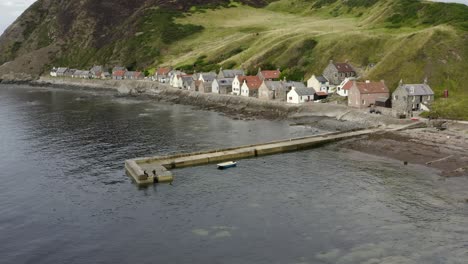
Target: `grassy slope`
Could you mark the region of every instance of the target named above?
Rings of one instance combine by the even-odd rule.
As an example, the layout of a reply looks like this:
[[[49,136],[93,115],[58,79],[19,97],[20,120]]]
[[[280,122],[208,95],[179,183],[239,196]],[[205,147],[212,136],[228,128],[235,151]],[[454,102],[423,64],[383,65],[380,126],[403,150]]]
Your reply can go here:
[[[444,116],[461,119],[468,119],[466,104],[468,97],[468,88],[463,84],[468,83],[468,75],[465,70],[468,56],[468,33],[461,29],[443,24],[431,26],[413,24],[414,27],[389,27],[380,19],[388,9],[388,2],[383,2],[371,8],[358,7],[350,11],[341,9],[336,11],[337,3],[315,12],[309,4],[302,1],[283,0],[272,4],[266,9],[258,9],[242,6],[235,8],[212,10],[200,13],[196,13],[177,19],[177,23],[200,25],[204,27],[204,31],[175,43],[163,53],[163,61],[167,64],[180,66],[204,63],[211,69],[216,69],[218,65],[231,66],[254,67],[264,65],[273,65],[283,68],[292,68],[306,78],[313,73],[320,73],[331,58],[337,61],[348,60],[359,68],[363,77],[376,80],[384,79],[393,90],[401,78],[408,83],[419,83],[426,77],[439,98],[447,87],[454,98],[450,100],[450,106],[442,100],[438,100],[435,109]],[[376,63],[375,67],[368,69],[368,63]],[[342,12],[336,17],[334,12]],[[286,9],[291,12],[280,12]],[[196,60],[202,56],[203,60]]]

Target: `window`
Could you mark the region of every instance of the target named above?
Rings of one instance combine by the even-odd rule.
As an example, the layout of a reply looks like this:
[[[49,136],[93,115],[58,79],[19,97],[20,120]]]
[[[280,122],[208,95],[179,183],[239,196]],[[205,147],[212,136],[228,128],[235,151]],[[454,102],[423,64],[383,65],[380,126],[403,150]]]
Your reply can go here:
[[[288,99],[292,101],[293,100],[292,97],[288,97],[290,98]]]
[[[365,100],[362,100],[362,105],[365,105]]]

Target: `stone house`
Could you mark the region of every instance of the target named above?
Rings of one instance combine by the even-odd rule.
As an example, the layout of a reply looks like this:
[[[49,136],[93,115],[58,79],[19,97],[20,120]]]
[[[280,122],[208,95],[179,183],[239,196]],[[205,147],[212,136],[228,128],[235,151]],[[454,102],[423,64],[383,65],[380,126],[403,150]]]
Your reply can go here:
[[[125,71],[126,73],[127,69],[127,68],[119,66],[117,66],[112,69],[112,73],[119,71]]]
[[[430,107],[434,100],[434,92],[427,83],[427,79],[421,84],[404,84],[402,80],[401,80],[397,89],[393,92],[392,97],[392,109],[394,114],[398,117],[403,115],[409,117],[413,116],[413,112],[426,111],[430,109]]]
[[[184,75],[186,76],[182,76],[182,88],[186,90],[190,90],[190,88],[192,84],[194,81],[192,77],[192,75]]]
[[[257,74],[257,76],[261,79],[259,80],[275,81],[280,80],[281,71],[279,69],[275,70],[264,70],[262,71],[260,67]]]
[[[312,101],[314,100],[314,94],[317,92],[312,88],[297,88],[293,86],[291,90],[288,92],[287,97],[287,101],[288,103],[299,104]]]
[[[95,66],[97,65],[93,66],[90,70],[91,74],[91,78],[92,78],[96,79],[101,78],[101,74],[105,71],[104,70],[103,66]]]
[[[219,79],[215,79],[212,83],[212,93],[223,94],[230,94],[232,91],[232,83],[234,79],[235,78],[217,78]]]
[[[65,75],[65,73],[70,69],[63,67],[59,67],[58,69],[57,67],[56,73],[56,77],[64,77]]]
[[[282,81],[266,81],[264,80],[260,86],[258,92],[258,98],[262,100],[275,100],[276,98],[276,94],[277,92],[282,90],[285,88]]]
[[[324,77],[328,80],[331,85],[338,85],[342,83],[347,77],[357,77],[357,74],[355,70],[352,65],[347,62],[343,63],[336,63],[331,60],[328,66],[324,69],[323,74]]]
[[[241,90],[241,96],[250,97],[258,97],[258,90],[261,84],[262,84],[262,80],[257,76],[242,76],[241,79],[242,83]]]
[[[168,82],[169,74],[169,73],[172,69],[169,67],[160,67],[156,72],[154,78],[155,76],[155,80],[161,83],[165,83]]]
[[[385,84],[384,81],[376,82],[367,81],[363,82],[352,81],[353,85],[351,87],[349,91],[348,100],[348,106],[358,108],[365,108],[369,107],[374,106],[378,98],[388,98],[390,94],[389,95],[389,90]]]
[[[189,89],[191,91],[199,91],[200,86],[202,82],[203,81],[195,80],[194,80],[191,85]]]
[[[203,82],[212,82],[217,78],[217,74],[214,72],[209,72],[207,73],[201,73],[200,72],[199,77],[198,81],[199,80]]]
[[[119,71],[113,71],[112,75],[112,79],[117,80],[122,80],[126,77],[125,76],[126,71],[122,70],[117,70]]]
[[[112,75],[108,72],[104,71],[103,73],[102,71],[100,78],[103,79],[111,79]]]
[[[74,78],[86,79],[90,79],[91,78],[91,74],[90,71],[80,70],[78,70],[74,72],[72,76]]]
[[[198,92],[203,93],[211,93],[212,91],[212,82],[205,82],[201,81],[200,86],[199,84]]]
[[[221,68],[219,72],[217,77],[218,79],[233,78],[237,75],[242,76],[246,75],[245,74],[243,70],[239,69],[227,70],[223,70],[223,68]]]
[[[69,78],[73,77],[74,73],[78,70],[74,69],[67,69],[63,74],[64,77],[71,77]]]

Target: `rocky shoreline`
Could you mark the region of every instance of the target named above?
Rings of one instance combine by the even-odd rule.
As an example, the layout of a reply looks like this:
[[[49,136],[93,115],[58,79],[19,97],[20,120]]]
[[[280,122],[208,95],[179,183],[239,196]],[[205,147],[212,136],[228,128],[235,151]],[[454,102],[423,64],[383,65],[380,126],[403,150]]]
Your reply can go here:
[[[29,85],[35,86],[68,89],[82,89],[96,91],[112,91],[118,96],[146,97],[159,101],[193,106],[199,109],[216,111],[227,115],[235,119],[267,119],[271,120],[280,119],[289,119],[293,124],[302,125],[309,125],[334,131],[344,131],[374,127],[406,124],[411,121],[397,119],[385,116],[369,114],[366,110],[351,109],[343,105],[334,104],[314,103],[299,105],[287,104],[283,102],[261,100],[254,98],[206,93],[202,93],[172,88],[168,85],[150,81],[132,80],[94,80],[63,78],[42,77],[37,80],[29,82]]]
[[[407,120],[400,120],[386,116],[373,115],[364,110],[352,109],[342,105],[317,103],[313,103],[301,105],[293,105],[282,102],[264,101],[254,98],[194,92],[172,88],[167,85],[149,81],[90,80],[43,77],[37,80],[29,81],[8,82],[8,84],[26,84],[30,86],[50,88],[108,92],[116,96],[126,96],[148,98],[152,100],[178,104],[189,105],[199,109],[215,111],[226,115],[234,119],[253,120],[257,119],[288,120],[294,125],[310,126],[331,131],[348,131],[381,126],[390,128],[394,125],[406,124],[413,121]],[[390,132],[352,139],[338,143],[339,147],[390,158],[406,162],[429,166],[440,170],[442,176],[448,177],[459,176],[468,176],[468,125],[452,122],[447,130],[441,131],[434,128],[413,129],[408,131]]]

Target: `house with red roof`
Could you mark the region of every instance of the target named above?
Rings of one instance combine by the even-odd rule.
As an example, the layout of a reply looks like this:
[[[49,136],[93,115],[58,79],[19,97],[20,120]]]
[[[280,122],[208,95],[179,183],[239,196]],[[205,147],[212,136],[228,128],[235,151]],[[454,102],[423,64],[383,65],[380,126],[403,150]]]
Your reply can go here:
[[[117,80],[122,80],[126,77],[125,76],[126,71],[124,70],[115,70],[117,71],[113,71],[112,75],[112,79]]]
[[[263,80],[270,81],[276,81],[280,79],[280,76],[281,72],[278,68],[278,70],[264,70],[262,71],[260,67],[257,74],[257,75],[263,82]]]
[[[165,83],[167,82],[169,77],[169,73],[172,69],[169,67],[160,67],[156,72],[154,77],[156,81],[160,82],[161,83]]]
[[[348,96],[349,92],[350,89],[353,84],[352,81],[356,79],[353,77],[348,77],[350,78],[345,78],[345,80],[339,85],[338,85],[336,90],[337,94],[341,96],[346,97]]]
[[[384,81],[376,82],[367,81],[363,82],[358,82],[353,80],[351,86],[349,90],[348,101],[348,106],[358,108],[365,108],[369,107],[374,106],[377,100],[381,98],[389,98],[390,94],[388,89]]]
[[[239,79],[242,84],[241,87],[241,96],[250,97],[258,97],[258,90],[262,83],[262,80],[257,76],[241,76]]]
[[[329,64],[325,69],[323,73],[323,76],[329,81],[331,85],[338,85],[343,82],[345,78],[352,77],[357,77],[357,75],[356,71],[353,66],[349,63],[347,62],[341,63],[337,63],[332,60],[331,59]]]

